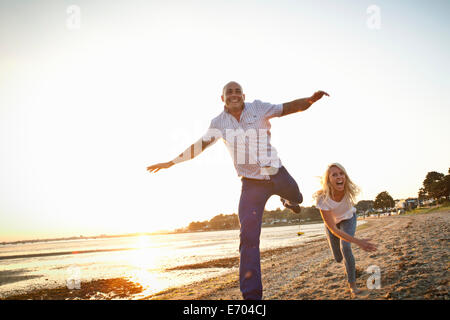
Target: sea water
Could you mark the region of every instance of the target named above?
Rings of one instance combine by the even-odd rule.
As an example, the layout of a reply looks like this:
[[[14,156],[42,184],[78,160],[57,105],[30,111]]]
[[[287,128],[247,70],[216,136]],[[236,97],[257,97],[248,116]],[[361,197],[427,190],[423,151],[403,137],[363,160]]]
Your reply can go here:
[[[129,298],[135,299],[174,287],[185,285],[229,272],[230,268],[209,268],[166,271],[166,269],[189,264],[193,264],[221,258],[239,257],[239,230],[221,231],[135,236],[131,237],[88,239],[0,245],[0,298],[29,291],[35,289],[48,288],[69,285],[68,279],[77,279],[81,286],[86,281],[121,277],[140,284],[144,290],[138,295]],[[260,246],[262,250],[291,246],[324,237],[324,224],[315,224],[262,228]],[[301,236],[296,235],[299,230],[305,233]]]

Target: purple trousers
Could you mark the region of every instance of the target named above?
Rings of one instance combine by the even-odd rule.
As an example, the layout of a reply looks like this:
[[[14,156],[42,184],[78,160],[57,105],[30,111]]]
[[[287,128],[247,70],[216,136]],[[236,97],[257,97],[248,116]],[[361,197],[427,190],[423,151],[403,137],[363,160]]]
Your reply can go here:
[[[258,180],[242,178],[242,188],[239,206],[240,236],[240,265],[239,269],[240,289],[244,299],[249,300],[261,300],[263,290],[261,277],[260,254],[260,250],[259,246],[263,212],[267,200],[273,195],[277,195],[287,200],[293,204],[295,203],[299,204],[304,200],[296,182],[284,167],[281,167],[275,175],[270,176],[270,180]]]

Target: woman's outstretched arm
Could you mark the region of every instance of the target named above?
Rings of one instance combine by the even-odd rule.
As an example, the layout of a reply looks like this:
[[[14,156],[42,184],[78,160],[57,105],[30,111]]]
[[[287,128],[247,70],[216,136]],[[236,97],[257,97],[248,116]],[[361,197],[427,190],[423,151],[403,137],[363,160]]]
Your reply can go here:
[[[376,246],[369,241],[372,239],[361,239],[351,236],[345,232],[337,228],[336,224],[334,222],[331,211],[320,210],[322,218],[325,224],[332,233],[339,238],[345,241],[353,243],[357,245],[366,251],[377,251]]]

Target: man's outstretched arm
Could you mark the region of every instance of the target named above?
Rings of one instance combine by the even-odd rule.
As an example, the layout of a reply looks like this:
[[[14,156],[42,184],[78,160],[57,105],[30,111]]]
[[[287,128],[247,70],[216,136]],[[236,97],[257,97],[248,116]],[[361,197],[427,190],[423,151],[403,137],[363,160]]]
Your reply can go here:
[[[174,159],[168,162],[159,163],[146,168],[150,172],[157,172],[161,169],[165,169],[169,168],[175,164],[189,160],[193,159],[206,149],[210,145],[215,142],[215,138],[211,137],[210,141],[204,141],[202,137],[196,142],[189,147],[182,153]]]
[[[323,91],[316,91],[311,97],[299,99],[286,103],[283,104],[283,111],[281,116],[283,116],[294,113],[306,110],[307,109],[314,103],[323,97],[323,95],[329,96],[329,94]]]

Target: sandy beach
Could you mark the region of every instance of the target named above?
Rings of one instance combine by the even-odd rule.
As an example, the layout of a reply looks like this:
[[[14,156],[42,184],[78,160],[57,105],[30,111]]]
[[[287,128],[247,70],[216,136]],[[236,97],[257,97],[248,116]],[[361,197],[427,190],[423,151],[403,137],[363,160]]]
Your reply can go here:
[[[352,245],[357,267],[357,285],[363,292],[353,299],[376,300],[405,300],[418,299],[449,300],[449,227],[450,211],[447,207],[442,209],[424,210],[420,213],[367,219],[367,223],[358,228],[356,237],[371,238],[378,248],[378,252],[368,253]],[[326,239],[320,239],[301,245],[261,252],[264,293],[264,300],[299,300],[352,299],[346,287],[346,277],[343,264],[333,261]],[[230,269],[225,275],[177,288],[172,288],[144,298],[144,299],[183,300],[238,300],[242,299],[239,289],[238,272],[239,257],[232,257],[194,265],[182,266],[183,269],[220,267]],[[141,286],[125,278],[96,280],[82,283],[80,290],[70,290],[65,287],[37,290],[21,295],[7,297],[6,299],[62,300],[69,299],[129,299],[143,290]],[[377,275],[367,272],[370,266],[380,271],[379,289],[373,287],[376,282],[368,289],[368,281]]]

